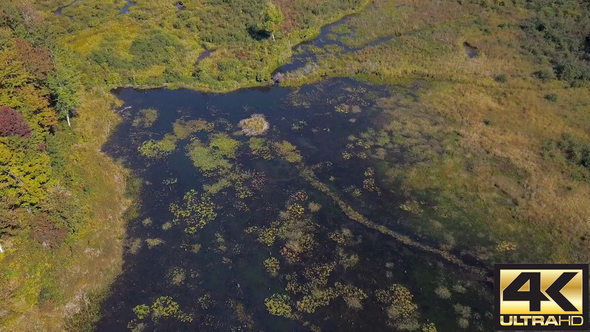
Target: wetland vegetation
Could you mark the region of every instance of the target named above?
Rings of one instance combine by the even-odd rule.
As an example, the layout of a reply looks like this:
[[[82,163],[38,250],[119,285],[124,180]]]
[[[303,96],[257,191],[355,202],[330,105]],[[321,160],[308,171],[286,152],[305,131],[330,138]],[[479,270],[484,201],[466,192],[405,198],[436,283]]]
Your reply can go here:
[[[590,136],[589,4],[580,0],[371,0],[242,1],[238,0],[75,0],[4,1],[0,6],[0,249],[0,327],[1,331],[138,331],[195,330],[230,331],[387,331],[492,331],[491,269],[494,263],[585,263],[590,258]]]

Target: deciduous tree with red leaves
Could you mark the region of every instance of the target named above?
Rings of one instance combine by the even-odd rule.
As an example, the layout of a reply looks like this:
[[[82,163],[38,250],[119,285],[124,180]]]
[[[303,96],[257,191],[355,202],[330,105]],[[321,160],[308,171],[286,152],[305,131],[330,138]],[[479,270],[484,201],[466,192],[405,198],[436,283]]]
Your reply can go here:
[[[0,136],[4,137],[9,136],[15,136],[27,138],[31,136],[31,131],[28,125],[21,114],[15,110],[5,106],[0,107]]]
[[[54,70],[51,58],[51,53],[47,47],[34,47],[22,38],[15,38],[15,44],[18,51],[18,58],[24,65],[28,72],[34,75],[41,80],[46,79],[48,73]]]

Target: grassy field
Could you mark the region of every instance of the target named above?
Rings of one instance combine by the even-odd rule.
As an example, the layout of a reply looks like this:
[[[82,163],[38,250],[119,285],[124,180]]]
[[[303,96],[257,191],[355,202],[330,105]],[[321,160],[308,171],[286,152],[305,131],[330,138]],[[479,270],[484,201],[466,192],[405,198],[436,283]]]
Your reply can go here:
[[[284,85],[297,85],[327,76],[352,76],[380,83],[414,84],[417,101],[394,98],[383,102],[390,122],[380,126],[395,137],[394,142],[410,152],[413,161],[406,164],[390,163],[383,170],[392,181],[417,198],[434,197],[438,211],[416,209],[416,227],[447,242],[449,248],[472,248],[483,259],[493,261],[499,258],[511,261],[560,262],[583,262],[588,260],[588,199],[590,194],[587,175],[588,113],[583,110],[590,102],[587,80],[556,79],[560,70],[554,58],[530,51],[527,39],[531,37],[521,26],[536,13],[518,4],[505,2],[498,6],[439,1],[378,1],[346,24],[359,37],[346,37],[343,41],[356,48],[381,37],[396,36],[393,40],[342,56],[322,55],[313,73],[294,72],[287,75]],[[491,234],[490,240],[498,244],[496,252],[472,247],[481,234]],[[382,23],[382,12],[391,12],[393,16]],[[467,48],[476,50],[478,56],[470,57]],[[369,22],[378,22],[383,29],[375,29]],[[452,216],[441,216],[441,209]]]

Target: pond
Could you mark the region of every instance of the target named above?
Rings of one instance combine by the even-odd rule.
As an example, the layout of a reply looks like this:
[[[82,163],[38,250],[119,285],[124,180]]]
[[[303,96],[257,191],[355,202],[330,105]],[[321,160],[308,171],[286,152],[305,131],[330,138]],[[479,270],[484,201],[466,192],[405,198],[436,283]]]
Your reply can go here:
[[[406,330],[426,331],[491,330],[491,289],[488,272],[439,249],[434,241],[417,237],[399,221],[405,214],[399,207],[405,198],[382,181],[380,149],[388,149],[387,139],[376,134],[382,111],[379,101],[399,92],[393,87],[374,86],[347,79],[333,79],[299,88],[273,87],[241,90],[225,94],[202,93],[189,90],[146,90],[120,89],[113,92],[125,103],[124,120],[104,148],[109,155],[124,162],[142,182],[138,215],[128,224],[126,253],[122,274],[112,286],[110,296],[103,305],[98,331],[134,330],[183,331],[377,331]],[[255,114],[263,114],[271,129],[259,136],[245,136],[237,124]]]
[[[393,331],[492,331],[492,289],[489,266],[463,253],[469,250],[449,252],[434,238],[417,233],[408,216],[407,199],[388,178],[388,165],[405,161],[403,149],[396,148],[393,135],[382,129],[393,97],[420,103],[410,87],[372,85],[341,77],[298,88],[272,87],[244,89],[224,94],[205,93],[188,90],[155,89],[151,90],[117,89],[113,93],[125,103],[121,111],[123,120],[103,150],[132,170],[140,186],[139,205],[128,224],[123,271],[112,286],[109,298],[103,303],[98,331]],[[291,63],[276,70],[279,74],[305,67],[319,47],[340,47],[343,52],[354,52],[339,40],[355,32],[338,28],[346,19],[323,28],[318,38],[297,47]],[[248,131],[239,124],[258,123],[260,128]],[[366,46],[391,40],[384,37]]]

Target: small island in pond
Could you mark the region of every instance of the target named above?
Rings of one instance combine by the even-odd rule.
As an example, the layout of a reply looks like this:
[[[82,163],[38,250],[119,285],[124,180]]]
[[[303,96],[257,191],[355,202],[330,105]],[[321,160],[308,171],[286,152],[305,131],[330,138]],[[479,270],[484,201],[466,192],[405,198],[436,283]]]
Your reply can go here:
[[[262,135],[266,133],[270,127],[269,123],[266,120],[263,114],[253,114],[250,118],[244,119],[239,122],[239,125],[245,135],[250,136],[257,136]]]

